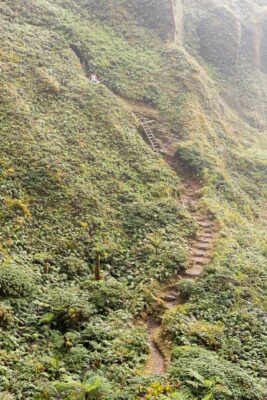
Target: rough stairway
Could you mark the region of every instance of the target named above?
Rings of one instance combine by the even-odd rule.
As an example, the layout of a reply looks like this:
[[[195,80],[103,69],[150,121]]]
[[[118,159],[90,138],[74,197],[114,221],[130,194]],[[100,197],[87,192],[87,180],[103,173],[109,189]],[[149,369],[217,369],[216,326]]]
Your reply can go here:
[[[195,220],[198,226],[198,235],[196,240],[191,244],[190,255],[190,263],[189,267],[182,276],[177,276],[177,281],[181,279],[196,279],[203,271],[206,265],[208,265],[212,258],[212,254],[217,234],[217,230],[216,223],[198,207],[198,192],[200,188],[199,184],[189,175],[185,174],[182,182],[183,190],[181,198],[182,203],[185,209],[189,211]],[[146,322],[148,331],[150,350],[150,356],[145,371],[147,374],[152,375],[156,374],[160,375],[165,373],[166,366],[168,362],[160,348],[157,340],[160,335],[161,327],[161,322],[164,315],[150,316]],[[152,121],[142,116],[139,120],[146,139],[154,151],[163,154],[166,161],[176,172],[176,164],[173,158],[176,149],[177,139],[176,135],[171,135],[166,143],[161,147],[149,125]],[[176,306],[180,303],[179,294],[173,284],[162,293],[161,298],[165,305],[166,311]],[[132,104],[129,109],[136,120],[138,118],[135,112],[132,111]],[[127,131],[132,129],[127,126]],[[142,111],[145,111],[143,106]],[[123,103],[125,106],[125,99]]]
[[[212,253],[216,239],[217,226],[215,222],[199,208],[198,202],[198,192],[200,188],[198,183],[193,180],[190,176],[185,176],[182,181],[183,189],[181,200],[185,207],[191,214],[195,220],[198,226],[198,234],[195,241],[191,243],[190,256],[190,263],[189,267],[182,276],[177,277],[177,279],[196,279],[203,271],[206,265],[208,265],[212,258]],[[158,345],[158,337],[160,333],[161,326],[161,322],[163,315],[154,317],[150,317],[147,322],[150,348],[150,355],[146,369],[146,373],[152,375],[160,375],[165,373],[166,365],[169,362],[165,358],[163,353]],[[173,284],[162,293],[161,298],[165,304],[166,310],[171,309],[178,305],[180,303],[179,294],[176,290]],[[173,160],[166,160],[173,167],[174,167]]]

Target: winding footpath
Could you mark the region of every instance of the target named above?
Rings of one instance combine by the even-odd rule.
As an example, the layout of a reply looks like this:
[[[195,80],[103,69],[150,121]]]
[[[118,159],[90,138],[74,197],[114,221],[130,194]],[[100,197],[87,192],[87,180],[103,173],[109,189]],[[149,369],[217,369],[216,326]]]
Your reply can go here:
[[[175,172],[179,171],[183,177],[182,180],[182,193],[181,200],[184,206],[195,220],[198,226],[198,232],[196,240],[191,243],[190,250],[190,258],[189,267],[183,275],[174,276],[171,285],[165,289],[161,296],[166,312],[181,303],[177,289],[175,285],[175,279],[179,280],[184,279],[197,279],[207,264],[209,264],[213,256],[213,251],[217,235],[217,229],[216,222],[201,209],[199,203],[199,191],[201,188],[200,184],[194,179],[190,173],[186,172],[184,168],[179,168],[174,158],[176,150],[177,139],[175,135],[170,134],[168,140],[164,143],[158,143],[156,138],[151,130],[149,123],[151,119],[156,121],[159,116],[159,111],[143,103],[133,103],[124,98],[120,97],[119,100],[124,109],[129,110],[134,120],[138,120],[142,127],[148,142],[154,150],[159,152],[164,155],[165,160]],[[169,357],[161,347],[160,342],[161,326],[161,322],[164,316],[164,312],[157,315],[149,316],[146,321],[149,339],[150,353],[148,361],[144,372],[149,375],[160,375],[164,374],[169,362]]]
[[[198,225],[198,232],[197,239],[191,243],[190,252],[190,265],[183,275],[177,276],[177,280],[184,279],[196,279],[202,273],[204,268],[211,261],[217,233],[216,223],[200,209],[199,205],[198,194],[200,187],[198,183],[189,175],[185,175],[182,179],[183,191],[181,198],[183,205],[192,215]],[[167,357],[163,353],[158,344],[161,327],[161,321],[164,314],[149,317],[147,321],[147,325],[149,337],[150,353],[148,362],[146,368],[146,373],[150,375],[159,375],[164,374],[168,363]],[[168,287],[161,296],[165,306],[166,311],[175,307],[180,303],[179,294],[175,288],[174,283],[172,286]]]

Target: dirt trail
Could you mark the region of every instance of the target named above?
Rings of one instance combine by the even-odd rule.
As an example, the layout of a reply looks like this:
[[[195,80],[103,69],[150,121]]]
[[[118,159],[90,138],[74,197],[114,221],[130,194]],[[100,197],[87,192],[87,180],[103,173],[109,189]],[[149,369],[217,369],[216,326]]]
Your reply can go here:
[[[189,267],[182,276],[176,278],[178,279],[196,279],[202,273],[204,268],[212,260],[212,254],[216,238],[216,224],[204,211],[200,209],[199,204],[198,194],[200,186],[190,175],[186,174],[182,179],[183,191],[181,198],[183,205],[192,215],[198,225],[198,232],[197,239],[191,244],[190,255],[190,263]],[[164,374],[168,361],[164,355],[158,344],[158,337],[160,333],[161,325],[161,319],[164,314],[159,316],[150,317],[147,322],[149,336],[150,354],[146,369],[146,373],[151,375],[156,374]],[[161,297],[167,310],[172,308],[179,304],[179,294],[176,290],[174,284],[167,288]],[[170,166],[174,167],[172,160],[167,160]]]
[[[146,373],[149,374],[155,374],[159,375],[164,373],[165,369],[165,358],[162,353],[156,341],[156,338],[160,331],[161,325],[161,323],[155,320],[154,317],[152,317],[148,319],[147,324],[149,336],[150,355],[149,356],[148,362],[146,366]]]
[[[184,171],[184,168],[178,168],[181,169],[183,191],[181,200],[185,207],[191,214],[198,224],[198,235],[196,240],[191,244],[190,255],[190,264],[188,270],[181,276],[177,276],[177,281],[181,279],[196,279],[202,272],[204,268],[212,259],[212,254],[216,237],[216,223],[200,209],[198,195],[200,188],[200,184],[194,179],[190,173]],[[159,340],[161,329],[161,323],[164,313],[147,318],[147,327],[149,336],[150,354],[148,362],[145,369],[145,373],[151,375],[156,374],[160,375],[165,373],[168,360],[159,344]],[[116,98],[124,109],[129,111],[139,123],[140,115],[158,122],[160,121],[160,114],[159,110],[144,103],[135,103],[124,98],[116,95]],[[168,130],[167,135],[162,135],[161,146],[166,161],[177,173],[177,166],[174,158],[176,151],[178,138]],[[179,293],[177,292],[173,282],[172,286],[166,288],[161,297],[167,310],[173,308],[179,304]],[[178,172],[180,178],[180,173]]]

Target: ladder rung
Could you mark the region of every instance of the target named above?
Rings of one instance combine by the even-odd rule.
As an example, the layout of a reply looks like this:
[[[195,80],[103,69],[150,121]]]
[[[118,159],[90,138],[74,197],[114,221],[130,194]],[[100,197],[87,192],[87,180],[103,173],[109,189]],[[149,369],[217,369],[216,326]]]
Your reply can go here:
[[[141,118],[140,121],[142,127],[148,139],[151,146],[154,151],[160,151],[161,148],[156,139],[152,131],[148,125],[149,122],[153,122],[145,119],[146,118]]]

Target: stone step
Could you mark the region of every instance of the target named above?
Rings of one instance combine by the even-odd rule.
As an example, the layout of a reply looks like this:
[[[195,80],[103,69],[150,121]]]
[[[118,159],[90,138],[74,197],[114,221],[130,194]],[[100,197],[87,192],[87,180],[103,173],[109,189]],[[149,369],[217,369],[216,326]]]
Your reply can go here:
[[[201,236],[199,236],[198,241],[198,243],[206,243],[204,244],[208,243],[210,243],[213,241],[209,238],[205,238]]]
[[[197,249],[202,250],[210,250],[212,246],[212,242],[207,243],[203,243],[202,241],[200,242],[198,242],[195,246]]]
[[[197,219],[199,223],[207,223],[212,224],[212,221],[211,221],[207,218],[204,216],[196,216],[196,220]]]
[[[212,230],[213,227],[211,223],[203,221],[203,222],[196,221],[199,226],[201,229],[202,230]]]
[[[166,294],[162,296],[162,299],[165,301],[172,301],[170,302],[175,301],[177,300],[177,295],[175,296],[170,294]]]
[[[207,225],[206,224],[210,226],[213,226],[213,222],[212,221],[202,217],[203,218],[198,218],[196,215],[195,218],[198,222],[199,224],[203,224]]]
[[[204,222],[198,222],[199,225],[203,228],[211,228],[213,226],[211,222],[207,222],[203,221]]]
[[[199,237],[199,241],[203,242],[204,243],[212,243],[213,241],[213,236],[208,236],[208,237],[201,235]]]
[[[199,223],[201,230],[206,231],[208,231],[213,232],[214,228],[213,223],[209,222],[208,224],[205,220],[205,222],[202,222],[200,225]],[[204,224],[205,224],[205,226],[201,226]]]
[[[205,256],[207,255],[207,251],[205,250],[194,249],[192,250],[191,251],[192,256],[201,257],[201,256]]]
[[[168,289],[170,290],[166,293],[171,295],[173,296],[177,296],[176,297],[178,296],[177,290],[176,292],[175,288],[171,289]]]
[[[203,257],[203,256],[201,257],[197,256],[199,257],[194,257],[193,260],[194,264],[205,265],[209,262],[209,258],[205,257],[207,256]]]
[[[195,219],[199,221],[207,221],[207,218],[204,216],[199,214],[195,216]]]
[[[186,276],[194,278],[194,277],[198,277],[203,271],[204,267],[201,265],[193,265],[193,266],[186,270]]]
[[[204,235],[209,235],[213,236],[214,234],[214,232],[209,228],[202,228],[200,231],[201,234]]]
[[[209,236],[209,235],[213,237],[214,233],[211,229],[207,228],[205,229],[201,229],[201,231],[200,231],[202,235],[204,235]]]
[[[198,240],[202,242],[211,242],[213,238],[212,236],[210,237],[204,237],[206,236],[201,234],[198,236]]]

